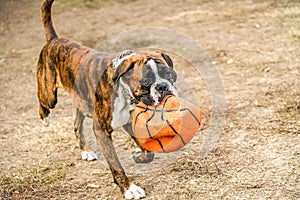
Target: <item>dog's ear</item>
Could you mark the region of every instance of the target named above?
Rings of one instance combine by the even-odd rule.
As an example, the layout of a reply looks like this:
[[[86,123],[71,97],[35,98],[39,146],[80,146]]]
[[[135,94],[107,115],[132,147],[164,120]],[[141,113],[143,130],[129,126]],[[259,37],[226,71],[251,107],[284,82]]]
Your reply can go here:
[[[134,68],[143,64],[147,61],[146,57],[139,56],[137,55],[133,55],[125,60],[121,63],[120,63],[118,67],[116,68],[115,73],[113,77],[113,80],[116,81],[122,76],[126,73],[133,69]]]
[[[169,67],[173,68],[173,63],[171,59],[167,54],[163,53],[161,53],[162,56],[168,65]]]
[[[113,78],[113,81],[116,81],[123,75],[127,72],[134,68],[135,63],[131,62],[129,62],[126,60],[127,61],[123,61],[123,63],[121,63],[115,71]]]

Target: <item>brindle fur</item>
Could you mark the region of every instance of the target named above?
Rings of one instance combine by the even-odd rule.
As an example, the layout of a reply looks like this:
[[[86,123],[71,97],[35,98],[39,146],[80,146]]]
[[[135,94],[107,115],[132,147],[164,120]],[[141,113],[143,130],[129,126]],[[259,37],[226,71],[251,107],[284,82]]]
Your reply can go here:
[[[113,132],[111,125],[113,114],[113,95],[120,77],[133,65],[136,67],[145,64],[149,58],[172,65],[170,59],[164,57],[161,53],[149,52],[143,52],[128,59],[115,71],[112,65],[112,60],[115,56],[99,52],[88,47],[83,46],[76,42],[69,39],[59,38],[58,37],[53,27],[51,17],[51,6],[54,0],[44,0],[41,9],[41,15],[47,42],[40,53],[37,68],[37,79],[38,89],[37,93],[39,101],[39,114],[42,120],[46,119],[50,113],[50,109],[54,108],[57,102],[57,89],[62,88],[69,94],[73,101],[76,112],[74,127],[74,132],[82,150],[89,151],[89,149],[82,134],[82,126],[84,118],[89,115],[93,120],[93,130],[98,142],[101,146],[105,157],[111,170],[115,183],[119,186],[122,192],[128,189],[130,183],[120,163],[112,143],[111,133]],[[136,162],[151,162],[154,155],[142,149],[142,154],[137,158]],[[131,125],[125,125],[124,128],[132,135]],[[135,77],[138,79],[142,77]]]

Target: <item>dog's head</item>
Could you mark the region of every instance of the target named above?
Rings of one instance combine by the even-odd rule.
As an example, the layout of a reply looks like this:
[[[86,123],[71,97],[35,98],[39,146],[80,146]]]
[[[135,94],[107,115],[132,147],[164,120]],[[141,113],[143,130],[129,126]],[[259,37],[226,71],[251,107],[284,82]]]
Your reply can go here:
[[[133,52],[128,52],[116,58],[114,65],[116,66],[114,78],[115,81],[118,81],[119,85],[123,90],[122,92],[129,93],[124,95],[129,95],[131,99],[137,102],[142,102],[148,105],[154,106],[160,103],[161,100],[167,95],[177,95],[177,91],[174,85],[173,85],[177,78],[176,73],[173,68],[173,62],[167,54],[158,52],[141,52],[137,53]]]
[[[173,84],[177,80],[177,76],[174,70],[172,61],[168,55],[158,52],[141,52],[125,51],[116,55],[116,56],[113,60],[113,67],[115,71],[113,78],[115,85],[112,127],[114,128],[121,127],[130,122],[130,113],[135,107],[136,103],[141,102],[153,106],[158,105],[165,96],[170,94],[178,96],[177,90]]]

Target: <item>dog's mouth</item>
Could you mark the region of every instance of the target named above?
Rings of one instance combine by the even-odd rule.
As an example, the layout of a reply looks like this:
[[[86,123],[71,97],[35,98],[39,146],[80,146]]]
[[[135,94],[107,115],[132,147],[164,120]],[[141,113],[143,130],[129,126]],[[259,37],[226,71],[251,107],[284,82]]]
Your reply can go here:
[[[162,93],[164,94],[157,93],[152,96],[153,101],[152,106],[155,106],[159,105],[164,98],[165,96],[170,95],[176,95],[174,94],[170,91],[166,92]]]
[[[177,95],[170,91],[167,91],[160,93],[156,91],[151,92],[151,90],[149,93],[141,95],[139,98],[139,102],[140,101],[147,105],[151,106],[155,106],[159,105],[162,100],[163,100],[165,96],[170,95]]]
[[[151,87],[150,90],[150,95],[153,101],[152,107],[153,106],[157,106],[160,102],[162,99],[163,94],[162,94],[155,89],[155,87]]]
[[[153,100],[153,102],[152,106],[156,106],[163,100],[165,96],[169,95],[173,95],[177,96],[177,92],[174,86],[169,86],[170,84],[169,84],[165,82],[162,83],[150,86],[150,96]]]
[[[155,106],[159,105],[164,98],[165,96],[170,95],[178,96],[178,94],[177,90],[174,86],[167,82],[161,82],[159,83],[153,84],[146,86],[148,87],[142,86],[141,88],[143,89],[141,93],[140,91],[138,95],[137,92],[136,92],[134,96],[137,101],[142,102],[147,105],[151,106]]]

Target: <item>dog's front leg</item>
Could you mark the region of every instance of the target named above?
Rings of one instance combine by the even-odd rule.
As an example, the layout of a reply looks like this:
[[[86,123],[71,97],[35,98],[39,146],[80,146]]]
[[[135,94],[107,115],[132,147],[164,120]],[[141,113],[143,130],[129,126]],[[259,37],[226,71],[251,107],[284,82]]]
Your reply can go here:
[[[133,158],[136,163],[148,163],[153,161],[154,157],[154,153],[148,151],[141,146],[139,142],[134,135],[132,129],[132,125],[133,124],[129,123],[123,126],[124,130],[128,132],[129,134],[133,139],[139,147],[140,148],[132,152]]]
[[[145,197],[145,191],[141,188],[132,183],[130,184],[129,180],[125,173],[124,169],[122,167],[119,160],[114,148],[111,137],[111,132],[110,134],[107,130],[103,130],[100,125],[97,119],[94,119],[93,126],[94,130],[98,143],[102,148],[103,153],[106,159],[112,173],[114,180],[114,181],[120,188],[126,199],[139,199]]]

